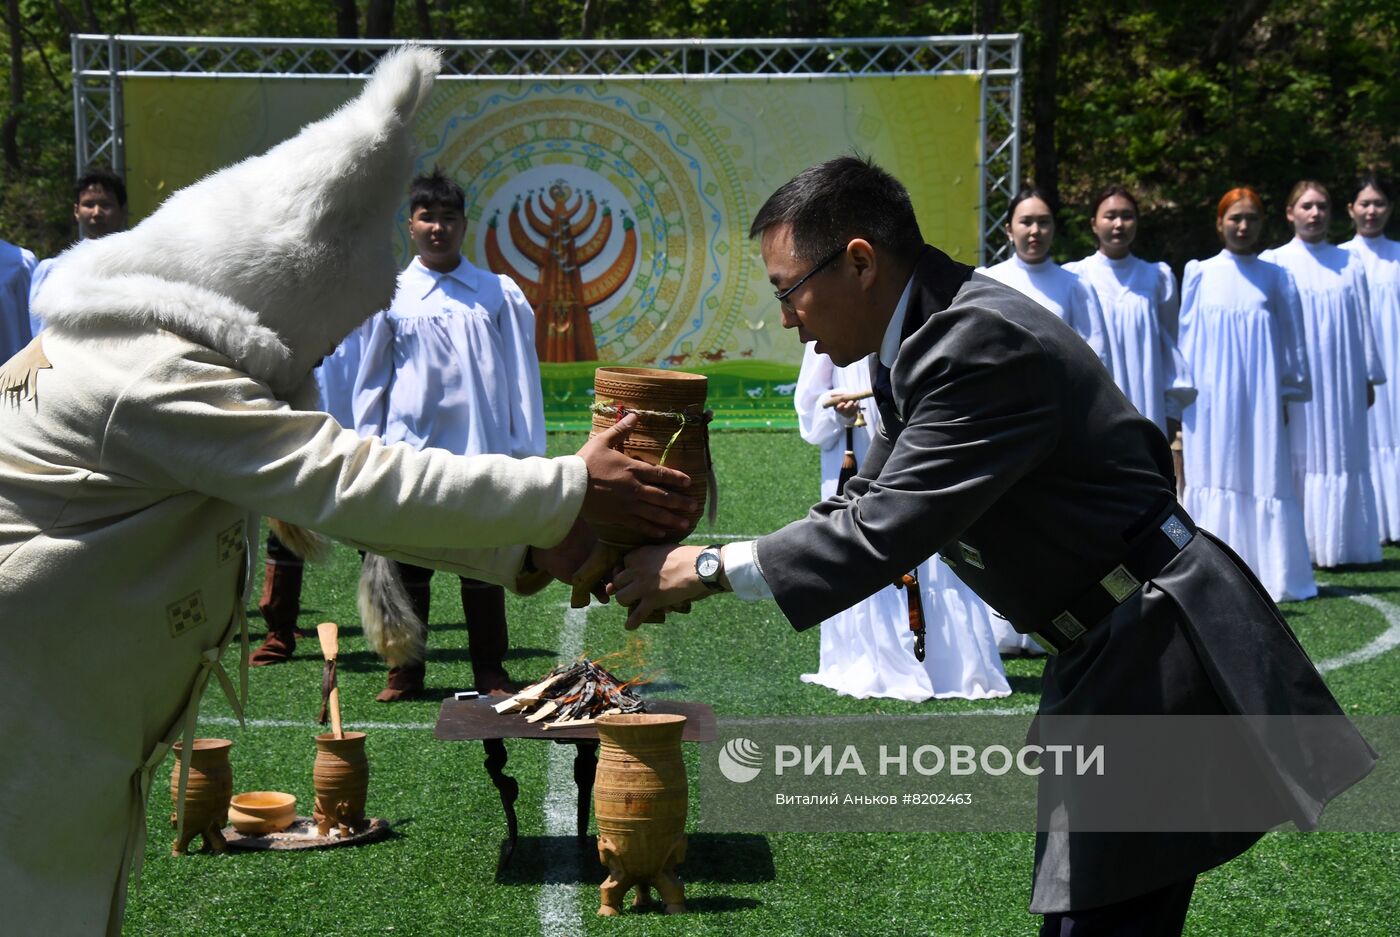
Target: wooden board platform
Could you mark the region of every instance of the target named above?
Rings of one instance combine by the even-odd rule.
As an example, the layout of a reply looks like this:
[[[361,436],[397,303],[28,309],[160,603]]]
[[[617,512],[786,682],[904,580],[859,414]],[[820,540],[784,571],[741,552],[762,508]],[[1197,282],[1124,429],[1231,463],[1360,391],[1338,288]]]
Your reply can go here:
[[[391,831],[390,823],[382,819],[370,818],[369,825],[362,831],[346,836],[321,836],[313,818],[298,816],[291,826],[282,831],[266,834],[244,834],[229,826],[222,831],[229,848],[243,850],[267,850],[286,851],[333,848],[343,846],[366,844],[386,838]]]

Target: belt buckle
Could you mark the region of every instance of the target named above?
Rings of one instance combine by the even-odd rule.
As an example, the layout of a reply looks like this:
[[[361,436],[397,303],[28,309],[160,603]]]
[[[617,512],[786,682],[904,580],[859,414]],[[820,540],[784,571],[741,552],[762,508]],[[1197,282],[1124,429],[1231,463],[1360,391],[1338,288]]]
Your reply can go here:
[[[1133,594],[1141,587],[1141,583],[1133,574],[1120,564],[1100,580],[1100,584],[1112,597],[1116,603],[1120,604]]]

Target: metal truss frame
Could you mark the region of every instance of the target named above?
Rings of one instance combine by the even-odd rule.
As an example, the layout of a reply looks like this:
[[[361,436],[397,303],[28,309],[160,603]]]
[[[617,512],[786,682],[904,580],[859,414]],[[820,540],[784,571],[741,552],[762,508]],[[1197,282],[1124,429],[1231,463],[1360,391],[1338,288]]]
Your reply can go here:
[[[509,41],[440,41],[432,44],[444,54],[441,80],[500,81],[539,80],[720,80],[745,77],[804,80],[903,75],[976,75],[980,77],[982,142],[979,259],[985,263],[1002,258],[1007,246],[990,249],[1019,183],[1021,44],[1020,34],[853,39]],[[121,80],[129,76],[310,79],[365,77],[383,54],[402,43],[390,40],[357,40],[176,37],[77,34],[71,37],[77,170],[102,162],[124,172],[124,125]]]

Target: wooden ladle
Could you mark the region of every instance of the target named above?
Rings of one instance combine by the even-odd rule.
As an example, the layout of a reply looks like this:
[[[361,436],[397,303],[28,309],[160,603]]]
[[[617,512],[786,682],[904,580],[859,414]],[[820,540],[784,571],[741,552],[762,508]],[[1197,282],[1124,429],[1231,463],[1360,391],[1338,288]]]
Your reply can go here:
[[[330,684],[329,692],[326,696],[333,734],[336,739],[344,739],[339,702],[339,694],[335,671],[335,663],[338,656],[338,625],[333,622],[325,622],[317,625],[317,633],[322,653],[326,663],[326,678]]]

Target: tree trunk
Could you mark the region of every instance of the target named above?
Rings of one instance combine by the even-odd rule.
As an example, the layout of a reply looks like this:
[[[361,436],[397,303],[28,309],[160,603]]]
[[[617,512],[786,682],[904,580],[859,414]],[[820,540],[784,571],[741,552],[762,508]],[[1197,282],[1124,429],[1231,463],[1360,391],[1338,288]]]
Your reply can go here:
[[[1227,5],[1224,18],[1214,32],[1203,60],[1206,66],[1218,65],[1230,60],[1235,47],[1268,9],[1269,0],[1243,0],[1239,3]]]
[[[428,0],[415,0],[415,10],[418,22],[419,38],[430,40],[435,38],[433,24]]]
[[[597,31],[602,24],[605,0],[585,0],[582,15],[581,38],[586,40],[594,38]]]
[[[1040,40],[1036,58],[1037,64],[1033,102],[1034,183],[1048,195],[1052,210],[1059,208],[1058,173],[1058,158],[1055,139],[1055,128],[1057,112],[1057,78],[1061,24],[1058,0],[1040,0],[1038,20]]]
[[[100,33],[104,32],[99,22],[91,0],[83,0],[82,6],[84,14],[86,30],[91,33]]]
[[[991,34],[997,32],[997,26],[1000,21],[1000,0],[977,0],[977,18],[975,32],[983,34]]]
[[[393,32],[395,5],[394,0],[368,0],[366,12],[365,27],[365,38],[388,38],[392,36]]]
[[[9,111],[0,129],[0,146],[6,166],[13,171],[19,171],[21,167],[17,137],[24,97],[23,70],[23,47],[20,26],[19,0],[6,0],[6,20],[9,38],[10,73],[9,88]]]
[[[335,0],[336,12],[336,37],[343,39],[359,39],[358,24],[358,15],[355,0]]]
[[[435,0],[439,17],[439,27],[441,31],[441,39],[452,40],[457,38],[454,21],[451,16],[451,0]]]
[[[55,13],[61,24],[62,32],[70,34],[86,31],[62,2],[62,0],[53,0],[53,6]]]

